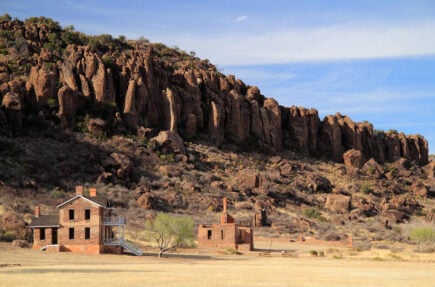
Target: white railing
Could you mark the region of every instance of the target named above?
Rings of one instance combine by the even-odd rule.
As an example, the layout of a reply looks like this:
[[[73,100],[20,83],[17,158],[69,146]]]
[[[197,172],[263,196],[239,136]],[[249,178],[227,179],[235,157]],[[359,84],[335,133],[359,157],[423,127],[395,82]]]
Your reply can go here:
[[[124,225],[125,223],[125,218],[122,216],[111,216],[107,217],[104,217],[104,224],[107,225]]]
[[[142,255],[142,251],[141,250],[130,243],[126,241],[122,238],[113,238],[109,239],[107,238],[105,239],[104,240],[104,245],[112,245],[121,246],[126,249],[127,249],[137,256],[141,256]]]

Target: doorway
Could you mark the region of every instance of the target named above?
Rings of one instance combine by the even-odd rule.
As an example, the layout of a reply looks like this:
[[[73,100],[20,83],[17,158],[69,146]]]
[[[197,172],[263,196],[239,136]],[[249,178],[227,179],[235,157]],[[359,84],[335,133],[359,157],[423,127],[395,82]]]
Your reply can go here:
[[[52,228],[52,244],[58,244],[58,228]]]

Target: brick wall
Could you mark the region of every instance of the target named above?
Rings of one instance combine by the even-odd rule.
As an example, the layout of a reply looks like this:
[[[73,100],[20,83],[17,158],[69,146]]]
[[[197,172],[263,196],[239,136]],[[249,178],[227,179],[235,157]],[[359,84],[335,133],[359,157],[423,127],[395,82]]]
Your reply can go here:
[[[34,242],[33,243],[33,249],[39,249],[44,246],[47,245],[53,244],[52,241],[52,228],[47,228],[49,227],[45,228],[45,240],[40,240],[41,230],[41,228],[34,228],[33,233]]]
[[[83,198],[79,198],[64,206],[59,211],[61,228],[59,228],[58,237],[58,243],[66,247],[65,248],[75,252],[80,252],[86,250],[88,250],[90,254],[97,250],[101,250],[101,245],[103,245],[102,234],[103,208]],[[74,227],[74,239],[69,239],[69,229]],[[90,228],[90,239],[85,239],[85,228]],[[90,219],[85,219],[85,210],[90,209]],[[70,210],[74,210],[74,220],[69,220]],[[80,246],[74,247],[74,245],[82,245]]]
[[[240,245],[248,245],[241,247],[245,250],[253,250],[253,233],[251,228],[247,227],[240,227],[233,223],[226,224],[219,224],[207,226],[205,225],[200,225],[198,228],[198,246],[201,247],[228,248],[238,249]]]

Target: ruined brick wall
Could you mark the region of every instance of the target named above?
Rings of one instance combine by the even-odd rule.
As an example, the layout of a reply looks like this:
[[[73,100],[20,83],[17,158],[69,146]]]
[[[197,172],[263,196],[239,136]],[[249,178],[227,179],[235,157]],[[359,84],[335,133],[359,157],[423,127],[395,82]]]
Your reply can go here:
[[[58,238],[59,244],[63,246],[62,251],[69,251],[85,253],[100,253],[102,250],[103,241],[102,237],[103,229],[103,208],[83,198],[79,198],[62,207],[59,212],[61,229],[59,227]],[[90,229],[89,239],[85,239],[85,227]],[[90,209],[90,219],[85,219],[85,210]],[[74,239],[70,239],[70,228],[74,228]],[[70,210],[74,210],[74,219],[70,221]]]
[[[254,244],[253,235],[253,229],[249,227],[244,227],[236,226],[236,234],[237,232],[236,241],[237,246],[238,244],[238,249],[242,248],[246,250],[253,250],[253,242]]]
[[[253,232],[252,228],[248,227],[240,227],[233,223],[228,224],[219,224],[208,226],[200,225],[198,229],[198,246],[201,247],[226,248],[230,248],[248,250],[253,250]]]
[[[198,228],[198,247],[209,247],[232,248],[236,248],[236,225],[232,223],[230,224],[223,224],[208,226],[200,225]]]

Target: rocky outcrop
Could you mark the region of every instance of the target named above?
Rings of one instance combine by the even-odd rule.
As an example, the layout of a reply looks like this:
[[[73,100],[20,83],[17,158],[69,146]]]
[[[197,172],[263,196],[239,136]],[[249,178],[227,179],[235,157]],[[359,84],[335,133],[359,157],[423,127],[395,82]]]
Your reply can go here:
[[[61,121],[61,126],[65,129],[70,129],[74,126],[75,122],[75,114],[76,110],[75,101],[75,93],[71,88],[67,86],[63,86],[58,92],[59,112],[58,114]]]
[[[36,66],[31,68],[28,80],[26,84],[26,88],[28,93],[33,92],[36,98],[36,102],[37,102],[39,106],[43,107],[46,103],[49,98],[55,98],[56,92],[56,83],[57,77],[56,73],[51,70],[47,68],[42,67],[42,68]]]
[[[6,21],[0,24],[2,29],[20,33],[27,42],[27,54],[33,55],[30,61],[32,66],[26,84],[10,79],[15,75],[6,67],[0,66],[0,88],[2,94],[15,93],[28,110],[35,110],[30,105],[36,105],[36,109],[42,109],[49,98],[55,99],[57,93],[59,104],[59,115],[62,127],[69,129],[74,127],[78,111],[98,113],[109,124],[107,128],[119,131],[135,131],[141,127],[159,132],[166,130],[177,132],[182,139],[205,138],[209,143],[219,145],[230,143],[242,146],[260,146],[271,151],[292,150],[311,156],[322,157],[342,163],[344,153],[352,149],[360,152],[362,163],[373,157],[378,163],[391,162],[404,158],[422,165],[428,164],[428,142],[420,135],[407,136],[402,133],[374,133],[372,125],[367,122],[357,123],[339,113],[320,119],[316,110],[299,107],[282,107],[273,98],[265,98],[258,87],[247,85],[233,75],[226,76],[218,72],[212,64],[165,47],[163,54],[162,47],[156,44],[138,45],[122,48],[97,50],[75,44],[66,45],[63,53],[48,50],[42,47],[50,40],[47,36],[57,32],[42,24],[24,24],[17,21],[12,24]],[[115,119],[116,111],[120,117]]]

